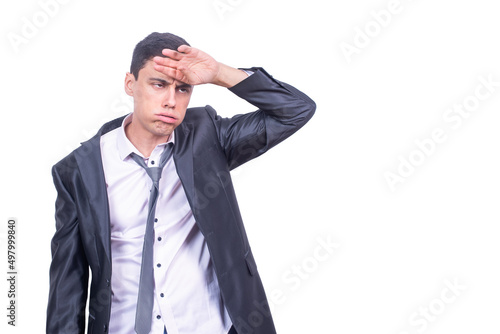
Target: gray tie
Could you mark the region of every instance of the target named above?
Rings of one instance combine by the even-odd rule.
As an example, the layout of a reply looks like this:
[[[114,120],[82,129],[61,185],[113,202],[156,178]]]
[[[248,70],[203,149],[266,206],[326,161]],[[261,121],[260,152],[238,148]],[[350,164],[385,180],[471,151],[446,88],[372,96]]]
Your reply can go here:
[[[151,177],[153,184],[150,192],[150,196],[148,204],[148,214],[144,238],[141,269],[139,285],[138,298],[136,310],[135,329],[136,333],[141,334],[150,334],[153,305],[154,291],[153,246],[154,240],[154,224],[156,203],[159,195],[159,181],[161,177],[162,170],[172,154],[172,143],[168,143],[162,153],[158,167],[147,167],[142,157],[134,153],[130,155],[134,161],[146,170],[147,174]]]

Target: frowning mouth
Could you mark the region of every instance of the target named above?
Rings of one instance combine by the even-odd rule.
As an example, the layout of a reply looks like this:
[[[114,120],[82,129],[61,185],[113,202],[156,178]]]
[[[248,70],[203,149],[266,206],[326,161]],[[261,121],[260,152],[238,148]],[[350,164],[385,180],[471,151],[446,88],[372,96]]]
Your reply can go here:
[[[173,116],[168,114],[156,114],[157,119],[163,122],[168,123],[174,123],[178,120]]]

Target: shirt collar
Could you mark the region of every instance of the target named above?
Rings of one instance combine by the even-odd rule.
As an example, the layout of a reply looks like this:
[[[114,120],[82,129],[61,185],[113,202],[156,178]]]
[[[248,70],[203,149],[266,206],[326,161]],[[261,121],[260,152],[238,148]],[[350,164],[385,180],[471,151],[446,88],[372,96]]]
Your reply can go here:
[[[120,159],[125,160],[132,152],[142,157],[142,155],[133,144],[129,140],[125,133],[125,127],[132,122],[132,117],[133,113],[131,113],[123,119],[122,125],[118,128],[117,141],[117,147]],[[175,144],[175,137],[173,131],[168,140],[164,143],[158,144],[157,147],[164,146],[168,143],[172,142],[171,143]]]

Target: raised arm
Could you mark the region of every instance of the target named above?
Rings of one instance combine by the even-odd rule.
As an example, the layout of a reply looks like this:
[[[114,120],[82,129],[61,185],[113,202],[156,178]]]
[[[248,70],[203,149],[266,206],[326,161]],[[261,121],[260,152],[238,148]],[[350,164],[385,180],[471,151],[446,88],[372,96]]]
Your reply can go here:
[[[303,93],[292,86],[275,79],[261,68],[255,68],[247,69],[255,73],[249,77],[246,72],[220,63],[201,50],[184,45],[179,47],[177,51],[165,49],[162,54],[166,57],[154,57],[155,69],[178,80],[192,85],[196,85],[209,83],[228,88],[232,92],[258,108],[255,112],[228,118],[223,118],[216,115],[214,110],[209,111],[212,115],[218,134],[219,140],[227,158],[229,167],[234,168],[258,156],[285,139],[302,127],[314,114],[316,106],[313,100]]]
[[[230,118],[216,117],[216,123],[219,133],[219,139],[226,153],[230,168],[232,169],[262,154],[292,135],[308,122],[315,113],[316,104],[305,94],[288,84],[275,79],[263,69],[254,67],[247,70],[254,72],[250,77],[229,89],[233,93],[258,108],[255,112],[239,114]]]

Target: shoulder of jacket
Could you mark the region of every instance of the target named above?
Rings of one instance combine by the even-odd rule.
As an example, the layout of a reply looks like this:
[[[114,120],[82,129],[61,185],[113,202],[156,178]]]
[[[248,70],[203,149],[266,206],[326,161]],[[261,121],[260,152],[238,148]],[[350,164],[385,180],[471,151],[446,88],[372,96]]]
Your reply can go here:
[[[205,121],[209,118],[216,118],[217,114],[214,108],[213,108],[209,105],[205,105],[207,106],[201,107],[188,108],[185,115],[184,122],[195,123]]]

